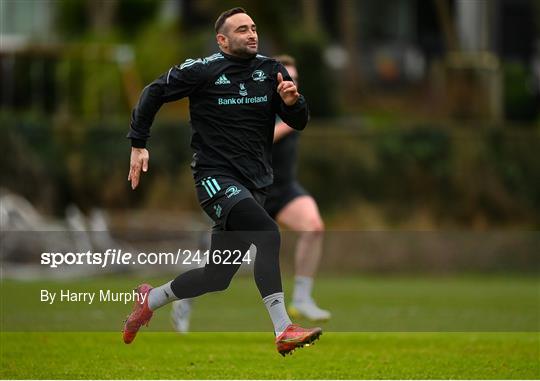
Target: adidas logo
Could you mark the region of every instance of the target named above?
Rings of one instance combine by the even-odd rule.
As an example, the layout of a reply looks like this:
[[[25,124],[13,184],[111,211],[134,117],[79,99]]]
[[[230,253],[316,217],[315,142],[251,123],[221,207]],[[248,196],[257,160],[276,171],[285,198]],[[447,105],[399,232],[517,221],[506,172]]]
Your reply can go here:
[[[221,74],[221,76],[215,81],[215,85],[220,85],[231,84],[231,83],[225,75],[226,74]]]
[[[275,300],[271,303],[270,307],[272,307],[278,304],[280,304],[280,301],[277,299]]]

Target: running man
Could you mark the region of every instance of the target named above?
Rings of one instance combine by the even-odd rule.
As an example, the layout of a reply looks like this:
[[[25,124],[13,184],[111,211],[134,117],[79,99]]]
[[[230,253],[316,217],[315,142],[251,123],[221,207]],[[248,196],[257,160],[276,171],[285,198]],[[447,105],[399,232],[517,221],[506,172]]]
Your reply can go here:
[[[269,215],[282,225],[299,233],[295,254],[295,279],[293,295],[293,300],[288,309],[290,315],[294,318],[302,317],[315,321],[324,321],[330,319],[331,315],[329,311],[319,308],[312,297],[313,280],[319,264],[322,252],[322,241],[324,230],[324,224],[315,201],[299,183],[297,179],[297,154],[299,133],[278,118],[275,126],[272,159],[274,182],[270,189],[264,206]],[[183,299],[173,303],[171,318],[174,329],[180,332],[188,332],[193,304],[192,299]],[[284,65],[292,80],[298,85],[298,75],[295,61],[293,57],[286,55],[274,57],[278,62]]]
[[[124,342],[128,344],[132,342],[141,326],[149,322],[155,310],[175,300],[195,297],[209,292],[225,290],[240,266],[237,262],[225,262],[223,254],[216,259],[214,253],[236,252],[245,253],[253,243],[257,248],[254,270],[255,281],[273,324],[278,352],[284,355],[319,338],[322,332],[320,328],[304,329],[292,323],[285,308],[279,263],[280,237],[279,228],[263,207],[267,187],[272,184],[271,154],[274,125],[276,114],[291,127],[302,131],[309,118],[308,106],[283,65],[272,59],[258,54],[258,37],[255,23],[242,8],[235,8],[221,13],[215,24],[216,38],[220,51],[206,58],[190,59],[171,69],[145,88],[132,114],[129,136],[132,147],[128,180],[134,190],[139,185],[141,172],[148,171],[149,155],[146,144],[154,117],[163,103],[189,97],[192,132],[191,146],[194,152],[192,166],[197,196],[202,208],[214,220],[209,261],[204,267],[185,272],[166,284],[154,288],[146,283],[136,287],[139,297],[125,323],[123,331]]]

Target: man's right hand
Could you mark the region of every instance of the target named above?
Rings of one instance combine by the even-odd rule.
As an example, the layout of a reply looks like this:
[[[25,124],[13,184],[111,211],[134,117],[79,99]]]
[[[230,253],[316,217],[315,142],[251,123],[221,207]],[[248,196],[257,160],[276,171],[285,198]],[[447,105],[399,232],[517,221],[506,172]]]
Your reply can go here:
[[[145,148],[138,148],[132,147],[130,161],[130,170],[128,176],[128,181],[130,181],[132,189],[134,189],[138,186],[141,172],[141,168],[143,172],[147,172],[148,168],[149,158],[149,151]]]

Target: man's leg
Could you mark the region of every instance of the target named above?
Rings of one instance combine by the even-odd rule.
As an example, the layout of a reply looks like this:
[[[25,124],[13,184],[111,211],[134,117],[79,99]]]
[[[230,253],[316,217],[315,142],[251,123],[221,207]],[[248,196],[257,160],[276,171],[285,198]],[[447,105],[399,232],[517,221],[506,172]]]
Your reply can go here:
[[[156,309],[173,300],[191,298],[199,296],[209,292],[220,291],[227,289],[232,279],[240,267],[240,264],[224,264],[223,261],[214,261],[212,258],[213,253],[220,252],[223,259],[227,256],[223,253],[227,250],[233,251],[238,250],[245,252],[249,246],[245,247],[246,244],[237,237],[233,232],[221,231],[214,231],[212,234],[210,252],[210,260],[204,267],[191,270],[183,273],[178,276],[171,282],[170,287],[175,296],[167,300],[163,300],[162,304],[155,304]],[[152,306],[152,291],[149,299]]]
[[[279,263],[280,235],[278,226],[260,205],[252,198],[246,198],[234,205],[228,215],[226,225],[226,231],[215,231],[212,235],[210,254],[219,249],[222,253],[226,249],[233,251],[238,249],[242,253],[246,253],[252,242],[257,248],[257,254],[254,267],[254,275],[256,284],[272,319],[276,334],[282,333],[291,323],[285,308]],[[172,281],[151,290],[148,297],[148,307],[153,311],[174,300],[192,298],[213,291],[218,291],[226,289],[240,265],[215,264],[212,260],[203,268],[194,269],[181,274]]]
[[[262,207],[252,198],[240,201],[229,216],[227,227],[241,233],[248,243],[253,242],[257,248],[257,254],[254,269],[254,277],[261,296],[271,318],[276,336],[275,340],[278,352],[283,355],[289,354],[297,348],[312,344],[322,333],[321,328],[304,329],[292,323],[285,309],[284,297],[282,289],[279,261],[279,252],[281,242],[279,228],[275,222]]]
[[[228,215],[226,227],[229,231],[215,231],[212,236],[211,253],[215,250],[239,250],[244,254],[253,242],[257,247],[257,255],[254,268],[255,281],[274,325],[277,348],[282,355],[290,353],[297,348],[313,343],[322,333],[321,328],[305,329],[291,323],[285,308],[279,264],[280,235],[278,226],[260,205],[252,198],[244,198],[234,205]],[[139,286],[140,292],[147,295],[147,303],[135,304],[134,310],[127,321],[124,330],[124,341],[129,344],[134,338],[141,325],[148,322],[154,310],[174,300],[195,297],[211,291],[217,291],[226,289],[240,265],[216,264],[211,260],[204,268],[194,269],[181,274],[172,281],[154,289],[147,285]]]
[[[289,310],[293,316],[300,315],[308,318],[312,320],[328,320],[331,316],[329,312],[321,309],[317,306],[312,297],[312,292],[313,280],[319,265],[322,252],[322,245],[324,230],[324,224],[320,216],[316,202],[310,195],[304,195],[295,198],[282,208],[276,217],[277,221],[290,229],[299,233],[295,255],[295,286],[293,294],[293,301]]]
[[[147,284],[140,285],[137,289],[141,302],[135,303],[132,313],[128,316],[123,330],[124,342],[128,344],[132,342],[141,326],[148,323],[155,310],[175,300],[195,297],[209,292],[225,290],[240,266],[239,264],[225,264],[220,260],[219,264],[211,260],[205,267],[191,270],[181,274],[173,280],[155,288]],[[225,250],[243,250],[243,242],[236,240],[236,235],[223,231],[214,231],[212,235],[210,254],[218,251],[223,254]]]
[[[241,201],[236,205],[228,216],[227,229],[233,230],[248,248],[252,242],[257,248],[257,253],[254,266],[254,276],[256,284],[271,317],[276,333],[282,333],[291,322],[285,308],[279,263],[279,253],[281,241],[278,225],[252,197]]]

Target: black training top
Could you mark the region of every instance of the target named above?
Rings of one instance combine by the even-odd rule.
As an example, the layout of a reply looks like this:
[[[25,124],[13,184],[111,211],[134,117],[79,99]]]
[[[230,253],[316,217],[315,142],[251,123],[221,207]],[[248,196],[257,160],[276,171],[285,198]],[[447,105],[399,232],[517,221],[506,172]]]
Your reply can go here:
[[[279,188],[285,185],[287,185],[295,181],[297,176],[297,150],[299,137],[299,133],[296,131],[292,131],[273,144],[272,162],[274,177],[274,182],[273,187]]]
[[[272,141],[276,114],[291,127],[300,130],[304,128],[310,116],[307,105],[302,95],[293,106],[286,106],[277,92],[277,71],[281,72],[285,80],[292,80],[283,65],[273,59],[260,55],[245,60],[220,52],[205,58],[189,59],[182,64],[175,66],[144,89],[137,105],[132,113],[131,126],[128,136],[132,141],[132,146],[143,148],[150,135],[149,131],[155,115],[163,103],[177,100],[187,96],[190,100],[190,111],[192,130],[191,146],[194,152],[192,166],[195,181],[207,176],[226,175],[234,177],[244,182],[249,188],[263,188],[273,183],[271,161]]]

